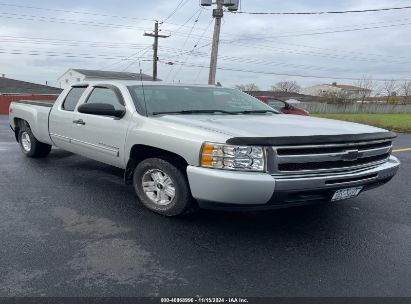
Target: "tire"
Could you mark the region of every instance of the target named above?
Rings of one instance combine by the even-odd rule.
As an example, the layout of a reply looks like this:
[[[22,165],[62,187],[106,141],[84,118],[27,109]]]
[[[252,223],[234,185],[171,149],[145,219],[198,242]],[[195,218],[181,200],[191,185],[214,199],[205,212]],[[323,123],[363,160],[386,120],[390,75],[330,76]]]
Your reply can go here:
[[[46,157],[50,152],[51,150],[51,145],[45,144],[38,141],[34,136],[29,128],[23,128],[23,129],[19,131],[18,138],[19,144],[22,151],[27,157],[36,158]]]
[[[178,165],[178,163],[171,158],[148,158],[139,163],[134,170],[133,179],[134,188],[138,198],[145,207],[155,212],[165,216],[175,216],[184,214],[194,210],[194,203],[191,194],[187,178],[183,170],[183,166]]]

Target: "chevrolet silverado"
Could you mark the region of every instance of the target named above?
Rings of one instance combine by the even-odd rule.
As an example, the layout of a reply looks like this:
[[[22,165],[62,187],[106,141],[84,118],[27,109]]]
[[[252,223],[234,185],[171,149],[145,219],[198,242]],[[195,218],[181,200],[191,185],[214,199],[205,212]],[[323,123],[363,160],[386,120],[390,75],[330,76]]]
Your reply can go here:
[[[9,113],[10,125],[23,153],[28,157],[45,157],[50,153],[52,146],[124,169],[124,182],[133,186],[139,201],[152,211],[168,216],[183,214],[198,207],[220,209],[252,210],[280,208],[348,199],[387,182],[395,175],[399,167],[399,160],[391,154],[394,133],[366,125],[298,115],[284,115],[256,99],[238,90],[214,86],[163,84],[158,82],[118,81],[107,80],[74,85],[64,90],[54,104],[29,100],[14,102],[10,105]]]

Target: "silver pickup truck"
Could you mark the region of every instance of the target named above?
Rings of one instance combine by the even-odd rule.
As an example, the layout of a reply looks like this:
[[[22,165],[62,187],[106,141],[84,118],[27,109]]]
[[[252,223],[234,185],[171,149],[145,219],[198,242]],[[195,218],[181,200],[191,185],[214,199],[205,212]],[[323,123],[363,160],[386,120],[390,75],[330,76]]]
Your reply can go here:
[[[124,169],[124,182],[133,185],[139,201],[151,210],[164,215],[173,216],[188,212],[198,206],[205,208],[247,210],[279,208],[341,200],[356,196],[361,192],[383,185],[395,175],[399,167],[399,160],[391,155],[392,144],[395,134],[382,129],[358,124],[311,117],[280,114],[260,101],[237,90],[213,86],[163,84],[158,82],[118,81],[101,81],[75,85],[63,91],[55,103],[28,101],[13,102],[10,107],[10,124],[23,153],[29,157],[46,157],[53,146]]]

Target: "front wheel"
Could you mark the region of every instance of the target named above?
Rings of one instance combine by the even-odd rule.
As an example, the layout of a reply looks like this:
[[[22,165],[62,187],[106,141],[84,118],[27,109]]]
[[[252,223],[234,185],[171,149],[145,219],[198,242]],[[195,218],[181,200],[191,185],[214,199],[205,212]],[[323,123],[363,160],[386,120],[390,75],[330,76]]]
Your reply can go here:
[[[147,208],[157,213],[167,216],[174,216],[186,213],[191,209],[193,203],[187,179],[181,168],[171,160],[160,158],[150,158],[144,160],[138,164],[134,171],[133,180],[134,188],[139,199]]]
[[[47,156],[50,153],[51,149],[51,145],[45,144],[40,142],[35,138],[30,129],[23,129],[19,131],[18,138],[21,150],[28,157],[36,158],[43,157]]]

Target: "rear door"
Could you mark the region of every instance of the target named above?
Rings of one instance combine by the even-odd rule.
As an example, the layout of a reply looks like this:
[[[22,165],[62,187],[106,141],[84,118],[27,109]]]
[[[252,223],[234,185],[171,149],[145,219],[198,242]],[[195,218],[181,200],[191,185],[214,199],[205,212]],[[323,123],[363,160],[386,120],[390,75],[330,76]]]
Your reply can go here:
[[[84,103],[105,103],[113,105],[117,110],[126,110],[126,114],[121,118],[99,115],[79,113],[78,111],[74,111],[74,121],[79,121],[82,123],[74,125],[72,143],[76,153],[106,163],[122,168],[126,167],[125,166],[124,150],[126,135],[131,115],[131,109],[127,109],[121,92],[117,87],[110,85],[99,85],[93,87],[86,99]]]
[[[50,136],[55,145],[65,150],[72,151],[72,147],[71,142],[73,127],[73,120],[74,110],[82,98],[87,86],[73,86],[66,96],[62,103],[57,107],[53,107],[49,117],[49,130]]]

